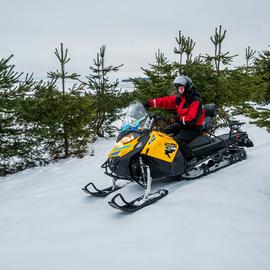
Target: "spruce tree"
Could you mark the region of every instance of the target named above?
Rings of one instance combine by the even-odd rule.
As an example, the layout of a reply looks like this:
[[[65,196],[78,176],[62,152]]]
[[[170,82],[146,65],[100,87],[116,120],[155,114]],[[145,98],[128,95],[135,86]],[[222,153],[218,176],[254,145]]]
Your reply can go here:
[[[181,74],[182,70],[181,71],[183,60],[183,54],[187,55],[186,56],[186,60],[185,65],[187,65],[191,63],[192,61],[192,53],[196,43],[193,41],[191,37],[186,37],[180,33],[182,32],[180,30],[179,32],[179,36],[175,38],[178,45],[178,49],[177,47],[174,48],[174,52],[175,54],[179,54],[179,74]]]
[[[258,53],[260,54],[255,59],[254,66],[255,70],[255,74],[260,77],[260,84],[259,82],[260,90],[259,88],[260,93],[256,93],[262,97],[262,101],[266,103],[270,103],[270,50],[262,50],[264,51]]]
[[[233,100],[232,104],[237,106],[235,112],[238,113],[245,114],[254,119],[250,123],[254,123],[261,127],[265,127],[270,133],[270,110],[266,108],[262,108],[258,107],[254,108],[254,106],[250,105],[249,101],[253,101],[257,103],[264,103],[268,104],[270,101],[269,97],[270,87],[270,54],[268,50],[260,52],[258,56],[254,58],[252,65],[251,64],[255,52],[248,47],[246,50],[246,64],[243,66],[230,71],[230,76],[228,76],[226,82],[233,95],[232,100]]]
[[[229,52],[223,53],[222,50],[222,44],[226,36],[226,30],[222,31],[222,27],[220,24],[219,29],[215,28],[215,34],[212,36],[210,38],[215,47],[214,57],[207,54],[207,59],[211,60],[212,61],[213,60],[215,65],[216,73],[219,74],[221,70],[221,64],[225,65],[225,66],[230,64],[233,60],[233,58],[237,56],[238,55],[229,55]]]
[[[179,37],[175,37],[178,47],[176,47],[174,48],[174,52],[175,54],[179,54],[179,65],[183,65],[182,64],[183,53],[185,52],[186,40],[185,35],[184,37],[181,33],[181,31],[179,31],[178,36]]]
[[[194,48],[196,43],[189,37],[186,40],[185,52],[186,54],[186,64],[189,65],[187,64],[191,63],[192,59],[192,52]]]
[[[55,54],[60,63],[60,71],[49,72],[47,77],[51,78],[54,86],[47,89],[43,87],[39,91],[41,95],[46,94],[46,104],[44,104],[43,110],[51,112],[53,126],[46,122],[45,118],[45,122],[51,129],[51,135],[49,141],[51,141],[49,150],[54,158],[66,158],[72,155],[81,156],[85,153],[88,140],[90,140],[90,132],[86,126],[92,121],[92,116],[93,112],[92,107],[92,101],[90,96],[84,92],[84,85],[79,82],[79,75],[76,73],[68,73],[66,70],[66,64],[71,60],[68,56],[68,49],[64,49],[62,42],[59,49],[61,50],[55,49]],[[74,81],[71,88],[66,87],[67,80]],[[61,87],[59,90],[56,84],[60,80]],[[54,112],[51,111],[53,107],[49,107],[53,104],[56,105]],[[49,103],[52,98],[53,102]]]
[[[40,154],[40,150],[38,147],[38,143],[32,135],[34,128],[29,122],[25,120],[24,115],[25,100],[31,95],[34,84],[32,76],[27,74],[23,80],[22,78],[22,74],[14,71],[14,65],[9,64],[12,54],[9,58],[0,60],[0,175],[16,172],[40,164],[44,161]]]
[[[172,81],[175,75],[172,68],[172,65],[164,54],[159,50],[155,54],[155,64],[149,64],[150,68],[141,68],[148,79],[147,80],[143,80],[139,78],[133,79],[134,87],[135,87],[134,96],[135,99],[144,100],[148,100],[148,99],[166,95],[171,94],[172,88]]]
[[[210,39],[214,45],[215,47],[214,56],[209,56],[211,55],[206,54],[206,57],[205,57],[207,61],[214,62],[216,79],[215,86],[216,91],[215,91],[214,95],[214,99],[216,104],[221,105],[226,104],[227,100],[227,89],[223,87],[225,86],[224,79],[226,82],[227,71],[226,66],[230,64],[237,55],[229,55],[229,52],[223,53],[222,49],[222,45],[226,36],[226,30],[222,30],[222,26],[220,24],[219,29],[215,28],[215,32],[214,35],[210,37]],[[225,69],[221,71],[221,64],[225,65]]]
[[[89,127],[96,135],[103,138],[106,134],[110,136],[114,134],[115,128],[112,124],[118,117],[118,113],[120,112],[120,104],[122,103],[121,96],[121,90],[118,88],[119,82],[117,78],[114,82],[110,80],[109,76],[118,71],[123,66],[122,64],[117,66],[110,65],[106,65],[105,58],[106,46],[102,45],[97,56],[94,60],[94,64],[90,68],[90,74],[86,76],[87,82],[86,80],[85,84],[88,88],[93,99],[93,103],[94,117],[92,122],[90,123]]]
[[[246,67],[247,74],[248,73],[250,66],[251,63],[250,63],[253,58],[254,60],[254,56],[256,53],[256,51],[251,49],[249,45],[245,50]]]

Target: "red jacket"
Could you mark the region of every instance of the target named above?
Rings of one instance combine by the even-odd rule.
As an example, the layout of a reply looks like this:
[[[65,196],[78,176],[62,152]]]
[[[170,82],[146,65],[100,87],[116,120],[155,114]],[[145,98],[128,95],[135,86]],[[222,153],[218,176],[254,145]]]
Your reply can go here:
[[[162,108],[170,110],[176,110],[179,118],[180,123],[188,128],[191,127],[202,127],[205,117],[205,111],[198,96],[196,92],[192,92],[188,97],[179,96],[181,97],[175,96],[167,96],[150,100],[150,106],[153,108]]]

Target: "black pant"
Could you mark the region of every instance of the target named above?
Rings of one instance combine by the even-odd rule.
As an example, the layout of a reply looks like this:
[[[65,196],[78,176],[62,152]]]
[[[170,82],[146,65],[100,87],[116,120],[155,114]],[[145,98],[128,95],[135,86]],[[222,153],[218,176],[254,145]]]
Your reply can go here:
[[[200,135],[200,129],[195,127],[193,128],[185,129],[187,128],[181,128],[181,126],[177,123],[176,123],[163,130],[165,131],[164,132],[168,134],[172,134],[174,138],[177,142],[179,145],[180,150],[187,161],[193,158],[193,154],[191,149],[188,145],[193,139]]]

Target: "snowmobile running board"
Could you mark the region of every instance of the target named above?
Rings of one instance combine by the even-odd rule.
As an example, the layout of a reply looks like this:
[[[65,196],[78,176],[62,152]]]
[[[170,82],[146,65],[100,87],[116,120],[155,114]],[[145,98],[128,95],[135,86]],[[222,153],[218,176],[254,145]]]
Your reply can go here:
[[[98,189],[92,182],[88,184],[87,184],[82,190],[88,194],[99,197],[105,197],[110,194],[123,187],[124,186],[114,186],[116,187],[110,186],[109,187],[102,189]]]
[[[123,195],[119,193],[114,196],[108,203],[111,207],[115,208],[122,211],[131,213],[136,211],[153,203],[159,200],[164,197],[168,194],[168,190],[164,189],[159,189],[159,190],[153,193],[149,194],[147,198],[144,201],[144,196],[141,196],[129,202],[128,202],[124,199]],[[118,204],[116,201],[117,197],[121,204]]]

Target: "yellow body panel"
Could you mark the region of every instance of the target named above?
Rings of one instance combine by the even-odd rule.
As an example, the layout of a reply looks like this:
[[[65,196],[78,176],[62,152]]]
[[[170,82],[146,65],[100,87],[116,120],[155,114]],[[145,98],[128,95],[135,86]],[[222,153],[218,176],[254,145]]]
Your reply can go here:
[[[127,143],[121,144],[117,143],[108,155],[109,158],[121,157],[125,155],[134,149],[138,142],[138,138],[135,138],[135,139]]]
[[[173,162],[174,159],[176,155],[178,149],[178,145],[174,139],[166,134],[161,132],[156,131],[152,131],[150,135],[149,139],[146,144],[141,153],[148,156],[163,160],[169,162]]]

